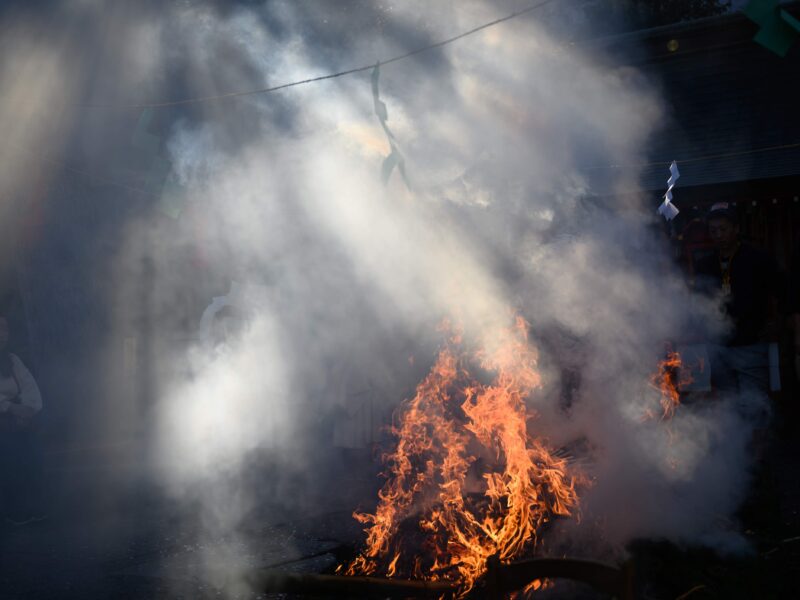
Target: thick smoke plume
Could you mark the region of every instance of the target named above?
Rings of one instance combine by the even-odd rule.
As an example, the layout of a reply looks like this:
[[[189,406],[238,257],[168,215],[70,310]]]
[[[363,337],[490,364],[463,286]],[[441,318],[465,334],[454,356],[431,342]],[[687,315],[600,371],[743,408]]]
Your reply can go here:
[[[633,69],[616,67],[569,41],[592,36],[578,3],[557,3],[446,46],[380,68],[380,93],[405,164],[408,186],[396,169],[384,186],[380,169],[390,147],[374,113],[369,71],[272,93],[153,110],[160,145],[154,155],[170,166],[150,205],[127,218],[117,251],[104,267],[114,280],[111,346],[145,323],[154,341],[142,353],[149,366],[148,411],[141,412],[136,395],[123,396],[115,416],[146,422],[154,471],[182,506],[191,506],[210,537],[232,540],[264,496],[244,474],[254,457],[267,456],[279,466],[269,488],[270,502],[298,503],[298,489],[321,476],[310,468],[314,454],[329,443],[317,434],[360,385],[373,389],[380,414],[389,414],[417,383],[439,341],[435,324],[453,318],[473,337],[505,325],[519,312],[531,323],[532,342],[539,348],[544,386],[529,400],[541,415],[536,432],[555,447],[581,441],[592,486],[582,492],[583,522],[564,532],[570,539],[601,535],[606,552],[642,535],[708,543],[720,538],[716,521],[731,514],[744,491],[748,426],[732,406],[680,407],[670,423],[640,418],[659,398],[647,381],[663,357],[664,341],[681,340],[699,319],[717,336],[724,328],[715,305],[690,296],[670,258],[650,201],[636,193],[636,168],[608,170],[607,166],[642,164],[646,143],[663,125],[665,112],[655,88]],[[196,2],[119,13],[88,2],[80,5],[96,20],[109,19],[116,35],[100,43],[117,49],[98,69],[121,78],[115,86],[93,84],[84,99],[99,104],[199,97],[269,86],[373,62],[443,39],[519,7],[517,2],[407,2],[383,8],[373,3],[269,2],[260,7]],[[234,286],[235,325],[225,336],[197,337],[202,309]],[[96,133],[103,123],[122,122],[135,129],[140,108],[107,112],[85,125],[95,155],[112,144]],[[213,556],[217,583],[241,563],[236,540],[224,562]],[[203,264],[203,280],[183,269],[187,253]],[[189,332],[190,351],[166,333]],[[182,212],[175,221],[163,214],[176,207]]]

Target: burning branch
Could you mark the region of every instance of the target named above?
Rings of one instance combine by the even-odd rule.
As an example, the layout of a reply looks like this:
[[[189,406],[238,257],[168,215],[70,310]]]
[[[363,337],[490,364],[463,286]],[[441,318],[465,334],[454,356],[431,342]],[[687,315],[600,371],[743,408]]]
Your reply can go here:
[[[666,359],[660,362],[656,373],[651,376],[650,383],[653,387],[659,390],[661,394],[662,419],[668,419],[672,417],[680,404],[680,389],[694,381],[688,371],[682,368],[683,364],[679,352],[668,350]]]
[[[495,555],[488,559],[486,572],[483,576],[482,585],[476,588],[469,594],[469,598],[491,600],[512,597],[525,597],[529,589],[539,589],[542,580],[564,578],[587,583],[597,590],[623,600],[633,599],[633,567],[629,562],[620,568],[594,561],[559,558],[535,559],[501,565]],[[452,598],[460,594],[456,584],[442,581],[421,581],[367,577],[350,577],[284,572],[266,569],[244,573],[244,578],[254,589],[268,593],[294,593],[329,598],[334,597],[437,598],[441,600]]]
[[[506,562],[533,550],[542,527],[555,516],[569,516],[577,509],[576,476],[568,473],[567,461],[552,454],[541,441],[528,434],[528,423],[537,416],[526,407],[525,399],[540,385],[536,351],[527,340],[527,323],[519,317],[514,327],[499,332],[470,357],[462,349],[461,335],[455,334],[439,354],[433,368],[417,388],[415,396],[401,405],[399,424],[392,430],[398,441],[395,450],[384,457],[389,477],[379,493],[379,504],[374,514],[357,513],[353,516],[366,526],[366,547],[356,559],[342,569],[348,575],[384,573],[388,576],[411,576],[422,579],[459,582],[462,594],[466,594],[485,571],[490,556]],[[467,478],[480,463],[480,494],[468,494]],[[494,375],[491,383],[482,383],[470,370],[475,362]],[[476,453],[483,452],[491,459],[477,462]],[[412,537],[423,538],[418,548],[412,543]]]

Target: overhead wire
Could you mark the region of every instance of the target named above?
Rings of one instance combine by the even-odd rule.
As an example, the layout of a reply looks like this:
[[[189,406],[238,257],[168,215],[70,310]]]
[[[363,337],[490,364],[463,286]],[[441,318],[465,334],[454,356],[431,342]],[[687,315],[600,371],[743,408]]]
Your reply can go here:
[[[688,163],[697,162],[714,159],[734,157],[778,150],[800,148],[800,141],[794,143],[790,143],[734,152],[705,155],[684,159],[675,159],[675,162],[681,165]],[[659,166],[668,166],[673,161],[669,160],[667,161],[657,161],[645,163],[633,164],[622,164],[600,165],[590,166],[584,168],[591,169],[602,169],[643,168]]]
[[[372,63],[358,67],[265,88],[231,92],[226,93],[167,101],[144,103],[120,104],[78,104],[80,108],[131,109],[144,110],[180,106],[273,92],[315,82],[336,78],[373,69],[376,64]],[[379,62],[382,66],[397,62],[436,48],[442,47],[491,27],[513,19],[555,2],[557,0],[541,0],[541,1],[470,29],[459,34],[415,49]],[[151,194],[148,190],[127,184],[113,181],[64,164],[65,171],[83,175],[101,184],[119,187],[143,194]],[[49,162],[57,163],[58,161],[45,159]]]
[[[365,65],[314,77],[264,88],[236,91],[212,95],[157,102],[124,104],[79,104],[83,108],[152,109],[181,106],[273,92],[315,82],[332,79],[373,69],[375,63]],[[516,18],[552,3],[557,0],[542,0],[538,2],[453,36],[415,49],[379,62],[380,65],[391,64],[414,56],[433,49],[442,47],[489,28]],[[705,161],[714,159],[734,157],[784,149],[792,149],[800,147],[799,142],[734,152],[708,155],[675,160],[680,164]],[[608,169],[641,168],[669,165],[671,160],[634,164],[617,164],[588,166],[587,169]],[[140,193],[148,193],[146,190],[95,176],[70,167],[65,167],[67,171],[83,174],[103,184],[127,188]]]
[[[80,108],[139,109],[152,109],[187,105],[259,94],[264,94],[315,82],[332,79],[372,69],[376,63],[351,68],[345,70],[269,87],[250,90],[236,91],[212,95],[167,101],[130,104],[79,104]],[[408,52],[379,62],[382,66],[400,61],[433,49],[442,47],[491,27],[518,17],[557,1],[555,0],[542,0],[537,3],[528,6],[449,38],[423,46]]]

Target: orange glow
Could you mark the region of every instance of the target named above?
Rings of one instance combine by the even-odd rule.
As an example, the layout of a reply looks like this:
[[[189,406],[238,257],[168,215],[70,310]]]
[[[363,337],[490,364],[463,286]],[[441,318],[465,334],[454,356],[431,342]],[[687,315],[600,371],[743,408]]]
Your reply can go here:
[[[354,513],[354,517],[366,526],[366,545],[354,561],[342,569],[346,574],[374,574],[454,581],[461,585],[461,594],[466,594],[485,571],[488,558],[496,554],[502,562],[533,553],[541,527],[555,516],[571,516],[578,507],[577,475],[570,474],[566,460],[553,456],[542,441],[528,433],[528,425],[537,415],[524,402],[540,384],[536,352],[527,339],[527,323],[518,317],[513,327],[495,333],[477,352],[465,353],[460,332],[451,333],[449,342],[442,348],[431,371],[417,387],[415,396],[401,405],[392,433],[398,438],[394,450],[385,456],[387,480],[379,492],[376,513]],[[482,379],[493,381],[484,384],[474,372],[473,364],[480,365]]]
[[[661,392],[660,402],[662,410],[662,419],[667,419],[672,417],[680,404],[680,388],[693,382],[693,380],[687,369],[682,369],[682,362],[680,354],[674,351],[667,351],[667,358],[659,363],[656,373],[651,376],[650,384]]]

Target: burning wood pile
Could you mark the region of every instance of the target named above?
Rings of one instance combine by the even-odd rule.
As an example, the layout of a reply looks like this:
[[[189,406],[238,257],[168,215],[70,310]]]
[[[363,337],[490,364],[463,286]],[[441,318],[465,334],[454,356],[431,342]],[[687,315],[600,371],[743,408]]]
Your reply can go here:
[[[578,508],[578,487],[587,480],[548,448],[545,442],[531,433],[537,414],[525,403],[542,383],[537,369],[537,353],[528,340],[526,321],[518,317],[513,327],[492,333],[472,352],[466,350],[462,333],[446,326],[448,340],[427,377],[418,385],[415,396],[402,405],[393,433],[398,440],[395,449],[384,457],[389,477],[380,492],[375,513],[357,513],[353,516],[366,526],[366,546],[354,560],[339,569],[345,575],[375,575],[452,583],[461,597],[469,593],[487,571],[491,558],[504,563],[533,555],[543,526],[553,518],[574,516]],[[538,588],[543,582],[535,579],[529,587]]]
[[[354,512],[354,517],[365,526],[366,543],[358,554],[338,566],[336,575],[301,575],[262,571],[257,582],[261,590],[353,597],[523,598],[561,578],[576,580],[619,598],[632,598],[632,573],[629,565],[619,568],[591,561],[536,557],[541,536],[548,523],[559,518],[576,518],[579,512],[579,491],[590,484],[588,477],[558,449],[551,449],[536,428],[538,416],[530,404],[541,384],[536,351],[528,340],[528,324],[518,316],[512,327],[495,331],[470,349],[462,332],[448,323],[442,327],[448,339],[427,376],[417,387],[415,396],[401,404],[392,430],[397,446],[384,456],[387,480],[379,492],[375,512]],[[670,352],[650,381],[661,393],[662,418],[669,418],[678,407],[680,356]]]

